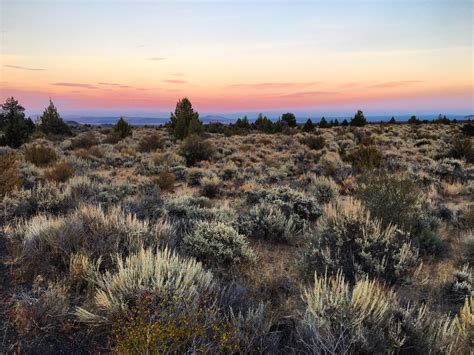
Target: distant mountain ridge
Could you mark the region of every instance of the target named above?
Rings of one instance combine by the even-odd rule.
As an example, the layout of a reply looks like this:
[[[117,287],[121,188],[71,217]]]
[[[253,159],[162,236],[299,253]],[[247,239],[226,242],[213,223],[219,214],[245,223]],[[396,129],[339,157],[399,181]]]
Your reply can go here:
[[[107,125],[114,124],[118,121],[118,116],[83,116],[79,117],[75,117],[65,121],[72,125],[82,124],[101,125]],[[169,117],[143,117],[123,116],[130,124],[138,126],[149,125],[162,125],[169,122]],[[200,116],[201,121],[205,123],[216,122],[227,124],[235,122],[236,118],[227,117],[220,115],[211,115]],[[383,115],[365,116],[369,122],[378,122],[382,121],[387,122],[391,119],[392,115]],[[473,119],[474,115],[448,115],[448,118],[452,119],[456,119],[459,121]],[[331,121],[329,120],[338,119],[340,123],[345,119],[349,121],[352,117],[348,116],[325,116],[326,120]],[[408,120],[412,115],[393,115],[398,122],[403,122]],[[417,117],[422,120],[429,120],[436,119],[439,115],[418,115]],[[300,116],[296,118],[298,123],[305,123],[308,118]],[[314,117],[310,117],[314,123],[318,123],[321,117]],[[251,122],[255,121],[256,117],[249,117],[249,121]],[[269,117],[271,120],[276,121],[278,117]]]

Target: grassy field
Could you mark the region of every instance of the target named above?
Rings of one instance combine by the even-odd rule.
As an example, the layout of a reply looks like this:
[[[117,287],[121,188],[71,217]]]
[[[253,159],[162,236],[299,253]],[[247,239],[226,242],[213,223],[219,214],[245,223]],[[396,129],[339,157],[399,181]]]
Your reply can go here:
[[[0,147],[0,353],[84,353],[88,352],[149,353],[313,353],[330,354],[353,353],[448,353],[467,354],[472,351],[473,329],[472,267],[474,252],[474,173],[472,140],[465,123],[449,124],[372,124],[361,127],[335,127],[303,132],[301,127],[287,128],[283,133],[267,134],[252,130],[240,130],[237,134],[204,133],[176,141],[165,127],[137,127],[125,138],[115,136],[111,127],[76,126],[70,136],[50,136],[36,132],[30,141],[17,149]]]

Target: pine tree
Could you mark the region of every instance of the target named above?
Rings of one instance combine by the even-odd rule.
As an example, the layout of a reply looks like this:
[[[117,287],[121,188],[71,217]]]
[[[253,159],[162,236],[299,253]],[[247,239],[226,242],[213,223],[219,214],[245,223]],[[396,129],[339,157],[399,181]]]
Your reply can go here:
[[[190,134],[202,132],[202,123],[199,119],[199,113],[195,112],[189,99],[184,97],[181,101],[180,99],[176,105],[174,115],[172,112],[170,119],[170,126],[172,133],[176,139],[182,139]]]
[[[71,134],[71,131],[69,127],[63,120],[60,116],[58,112],[51,99],[49,105],[44,111],[40,118],[39,129],[43,132],[47,134],[59,134],[57,135],[66,134]]]
[[[306,132],[312,132],[314,129],[314,125],[311,119],[309,117],[308,120],[306,122],[303,127],[303,131]]]
[[[289,127],[296,127],[297,125],[297,123],[295,115],[293,113],[287,112],[289,113],[286,113],[281,116],[281,120],[287,123]]]
[[[329,125],[326,120],[325,117],[322,117],[319,123],[319,128],[328,128],[329,126]]]
[[[393,117],[389,120],[389,124],[395,124],[396,122],[395,118],[392,116]]]
[[[18,148],[28,140],[35,127],[33,121],[29,118],[25,118],[24,107],[19,104],[18,101],[12,97],[6,99],[5,103],[1,105],[2,111],[0,114],[0,128],[3,132],[3,136],[0,139],[1,143],[9,146],[13,148]]]
[[[354,117],[351,120],[350,125],[352,126],[361,127],[367,124],[367,121],[362,111],[360,110],[358,110]]]
[[[114,133],[119,137],[117,138],[123,139],[128,136],[132,135],[132,126],[122,117],[121,116],[115,125],[114,125],[113,129]]]

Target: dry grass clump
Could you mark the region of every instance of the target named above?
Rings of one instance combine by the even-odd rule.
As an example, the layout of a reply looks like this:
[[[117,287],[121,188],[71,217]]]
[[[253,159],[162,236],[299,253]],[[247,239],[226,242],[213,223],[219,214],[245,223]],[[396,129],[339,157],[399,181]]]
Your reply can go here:
[[[18,157],[14,151],[2,149],[0,153],[0,172],[1,170],[0,179],[0,198],[16,188],[16,187],[20,186],[21,180],[21,175],[19,167]]]
[[[347,353],[383,353],[387,352],[434,353],[468,353],[472,334],[472,307],[467,300],[459,315],[453,320],[446,317],[437,317],[424,306],[418,307],[402,307],[393,291],[385,288],[374,280],[365,279],[358,280],[352,288],[345,279],[342,272],[338,272],[334,277],[320,277],[316,273],[314,287],[305,290],[302,296],[306,308],[299,325],[298,338],[305,352],[334,354]]]
[[[58,163],[57,163],[52,167],[44,172],[44,175],[47,180],[57,182],[65,182],[74,175],[75,171],[73,167],[69,164],[65,162],[60,162]]]
[[[101,260],[104,267],[112,264],[112,260],[117,253],[127,254],[138,250],[143,245],[158,245],[167,232],[167,225],[157,225],[155,229],[131,216],[124,214],[119,208],[113,208],[106,212],[95,206],[82,206],[68,215],[59,217],[39,215],[24,223],[8,225],[5,230],[12,250],[13,262],[24,277],[30,279],[39,274],[55,279],[67,273],[71,257],[78,252],[94,260]]]
[[[330,272],[335,272],[340,268],[348,279],[353,281],[362,276],[377,276],[391,282],[403,280],[417,261],[417,252],[410,244],[407,235],[400,231],[394,226],[382,227],[380,220],[371,217],[370,212],[365,209],[359,201],[350,198],[345,200],[340,200],[326,206],[323,215],[318,221],[311,237],[311,247],[306,253],[306,267],[310,270],[323,270],[327,268]]]
[[[55,149],[45,146],[34,144],[25,146],[24,152],[25,160],[34,164],[34,165],[42,167],[50,164],[58,159],[57,153],[56,153]]]
[[[184,237],[182,247],[188,254],[194,256],[204,262],[216,262],[222,264],[228,264],[237,262],[250,261],[254,259],[255,255],[249,246],[246,237],[240,234],[232,227],[220,222],[210,222],[205,221],[197,223],[193,230]]]
[[[327,203],[331,201],[336,198],[339,194],[339,190],[338,186],[332,178],[328,177],[311,175],[307,175],[304,179],[308,181],[307,189],[321,204]]]
[[[88,323],[92,325],[99,325],[105,322],[112,322],[114,318],[120,317],[129,310],[129,300],[133,299],[142,292],[148,292],[159,299],[175,303],[168,306],[176,306],[193,308],[198,306],[199,300],[212,290],[215,286],[212,274],[204,269],[201,264],[192,259],[183,258],[175,254],[168,249],[154,251],[150,249],[140,249],[136,252],[126,257],[119,257],[114,271],[99,272],[97,267],[90,270],[89,279],[95,286],[95,292],[92,305],[78,308],[75,313],[79,321]]]

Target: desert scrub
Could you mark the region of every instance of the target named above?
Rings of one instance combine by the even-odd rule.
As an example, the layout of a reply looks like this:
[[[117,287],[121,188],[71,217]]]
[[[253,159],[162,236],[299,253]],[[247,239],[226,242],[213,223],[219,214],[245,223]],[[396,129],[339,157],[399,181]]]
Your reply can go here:
[[[98,267],[91,268],[88,277],[91,283],[95,285],[95,293],[91,305],[86,305],[76,310],[76,315],[79,321],[88,323],[93,326],[111,322],[115,319],[123,317],[129,309],[129,302],[142,292],[147,292],[159,299],[167,300],[167,310],[183,311],[197,307],[200,300],[213,290],[215,286],[213,275],[204,269],[200,263],[191,258],[184,258],[177,255],[165,248],[164,250],[141,249],[125,257],[118,257],[112,271],[100,272]]]
[[[357,196],[363,203],[366,208],[371,212],[372,216],[379,218],[385,227],[391,224],[395,224],[401,228],[408,230],[415,228],[419,221],[422,213],[421,208],[422,191],[417,186],[414,181],[408,177],[386,174],[382,173],[378,174],[375,173],[364,176],[361,180],[357,192]]]
[[[472,309],[468,300],[459,315],[453,320],[446,316],[438,316],[424,305],[403,307],[393,291],[375,281],[365,278],[358,280],[353,285],[345,279],[342,272],[338,272],[332,277],[315,275],[314,286],[305,290],[302,296],[306,308],[298,325],[297,335],[303,351],[307,352],[337,354],[342,353],[389,353],[393,352],[410,353],[469,353],[469,338],[472,334]]]
[[[49,169],[44,172],[44,176],[47,180],[57,182],[66,182],[67,180],[73,176],[75,171],[71,165],[65,162],[59,162]]]
[[[454,271],[453,276],[454,280],[451,286],[451,290],[454,300],[458,301],[463,300],[467,297],[474,296],[473,284],[472,267],[471,269],[467,263],[460,269]]]
[[[360,277],[367,276],[373,277],[377,276],[390,282],[400,281],[407,277],[417,258],[417,251],[409,242],[409,236],[399,230],[394,226],[383,227],[378,219],[372,217],[369,211],[363,207],[360,201],[350,198],[346,200],[340,200],[325,206],[323,215],[318,221],[312,235],[309,250],[306,254],[305,266],[310,272],[327,269],[335,273],[340,267],[346,278],[352,282]]]
[[[374,169],[381,168],[383,164],[383,154],[374,146],[368,145],[370,146],[361,146],[357,148],[353,151],[347,156],[347,160],[351,163],[353,167],[359,171],[373,170]]]
[[[66,326],[70,310],[68,298],[67,289],[64,285],[56,284],[50,284],[47,288],[37,287],[31,290],[22,292],[15,294],[11,301],[10,321],[19,333],[24,336],[28,336],[30,341],[34,342],[45,336],[53,335],[60,331],[62,327]]]
[[[34,165],[42,167],[50,164],[58,159],[57,153],[56,153],[55,149],[45,146],[35,144],[25,145],[24,154],[25,160],[34,164]]]
[[[18,157],[16,153],[12,150],[8,148],[0,148],[0,172],[1,170],[0,179],[0,198],[1,198],[11,191],[20,186],[21,182],[21,175],[19,167]]]
[[[39,183],[29,190],[21,189],[15,189],[3,198],[0,202],[0,221],[9,221],[15,218],[28,218],[39,213],[47,213],[55,215],[63,213],[66,213],[77,205],[77,202],[67,189],[62,190],[57,185],[50,183]]]
[[[302,233],[304,227],[304,223],[297,225],[292,215],[286,216],[279,208],[274,207],[267,203],[261,203],[249,209],[251,210],[247,214],[243,214],[238,218],[239,231],[245,235],[254,238],[267,240],[275,242],[295,242]]]
[[[246,237],[240,234],[232,227],[220,222],[210,222],[204,221],[198,223],[191,232],[185,235],[182,246],[183,250],[188,254],[195,257],[199,260],[205,262],[215,262],[219,264],[226,264],[250,261],[254,259],[255,255],[249,246]]]
[[[95,206],[83,206],[64,216],[53,217],[55,216],[38,215],[29,220],[19,224],[11,224],[5,227],[6,236],[12,251],[13,262],[24,278],[30,279],[39,274],[52,278],[56,278],[67,273],[71,257],[78,252],[94,261],[101,259],[103,268],[112,265],[112,260],[118,252],[125,255],[138,250],[143,245],[153,246],[159,244],[167,233],[168,229],[166,224],[156,224],[152,227],[145,222],[138,221],[134,216],[126,215],[118,208],[111,208],[107,213]]]
[[[192,167],[194,168],[189,168],[187,171],[187,178],[186,176],[187,181],[190,186],[199,186],[201,182],[201,179],[207,175],[207,171],[204,169],[200,168],[196,168]]]
[[[301,142],[309,147],[310,149],[315,150],[319,150],[323,149],[326,143],[324,137],[311,134],[309,134],[304,137]]]
[[[156,180],[157,185],[163,190],[169,190],[173,188],[175,183],[176,179],[174,174],[168,171],[161,171],[157,176],[155,182]]]
[[[71,146],[70,144],[71,149],[79,149],[77,148],[87,149],[91,148],[91,147],[99,144],[99,142],[94,132],[93,131],[89,131],[80,134],[71,140]]]
[[[221,181],[219,177],[214,175],[215,176],[206,176],[201,179],[200,183],[202,195],[207,196],[205,197],[211,198],[215,197],[219,192],[220,191]]]
[[[312,221],[316,220],[321,214],[321,207],[317,200],[313,197],[308,196],[301,192],[293,189],[287,186],[280,186],[267,189],[260,187],[248,190],[245,193],[246,199],[248,204],[253,205],[260,202],[266,202],[279,208],[288,216],[292,215],[296,218]]]
[[[141,152],[151,152],[163,147],[161,135],[154,133],[141,138],[138,144],[138,150]]]
[[[308,192],[317,199],[318,202],[322,204],[327,203],[336,198],[339,194],[338,186],[337,185],[332,178],[328,177],[311,175],[306,178],[310,180],[309,185],[307,188]]]
[[[187,165],[191,166],[195,164],[200,161],[209,160],[213,156],[214,152],[214,148],[210,142],[204,139],[197,135],[193,134],[184,139],[181,145],[180,149],[180,153],[186,160]]]

